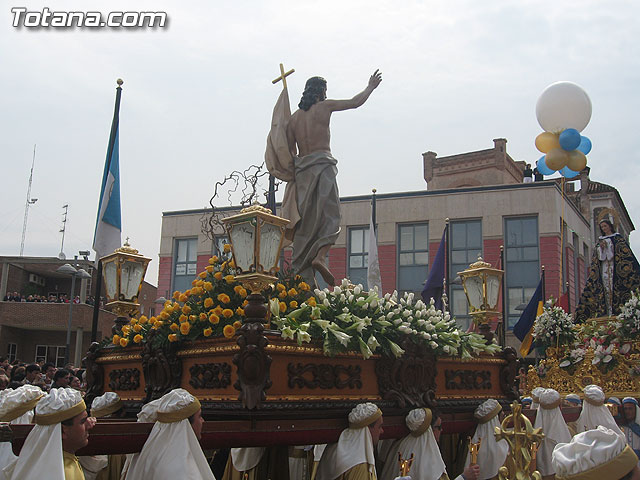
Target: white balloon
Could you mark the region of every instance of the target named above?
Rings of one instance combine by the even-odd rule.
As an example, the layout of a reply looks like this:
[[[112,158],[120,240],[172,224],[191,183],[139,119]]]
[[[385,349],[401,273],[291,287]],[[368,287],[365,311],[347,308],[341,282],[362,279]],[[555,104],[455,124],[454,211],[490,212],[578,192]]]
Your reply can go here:
[[[582,87],[572,82],[562,81],[549,85],[542,93],[536,103],[536,116],[540,125],[545,131],[553,133],[559,133],[568,128],[574,128],[581,132],[588,124],[590,120],[592,112],[592,105],[589,97]]]

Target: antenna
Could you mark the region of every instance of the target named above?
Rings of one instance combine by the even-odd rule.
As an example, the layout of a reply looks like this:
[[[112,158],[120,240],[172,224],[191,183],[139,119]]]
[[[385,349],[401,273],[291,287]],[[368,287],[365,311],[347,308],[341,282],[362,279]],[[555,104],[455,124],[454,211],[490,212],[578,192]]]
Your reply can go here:
[[[66,257],[63,250],[64,244],[64,239],[65,235],[68,210],[69,205],[67,204],[66,204],[61,207],[64,209],[63,215],[62,226],[60,230],[58,231],[63,234],[62,235],[61,250],[58,256],[59,259],[64,260]]]
[[[28,188],[26,198],[23,226],[20,251],[20,256],[23,256],[24,246],[26,234],[29,207],[37,202],[38,198],[31,198],[31,191],[33,175],[34,166],[36,153],[36,144],[34,144],[32,164],[29,177]]]

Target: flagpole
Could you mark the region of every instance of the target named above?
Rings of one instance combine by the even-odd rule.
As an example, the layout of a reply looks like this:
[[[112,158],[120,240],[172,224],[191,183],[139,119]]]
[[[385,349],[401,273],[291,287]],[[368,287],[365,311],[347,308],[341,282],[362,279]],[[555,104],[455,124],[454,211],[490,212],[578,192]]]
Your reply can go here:
[[[450,276],[449,267],[449,241],[450,237],[449,226],[450,219],[447,217],[445,220],[445,231],[446,229],[445,238],[445,260],[444,258],[445,266],[445,274],[444,278],[446,295],[449,303],[449,311],[451,311],[451,306],[450,287],[449,274]]]
[[[95,258],[98,266],[94,292],[94,305],[91,332],[91,343],[97,341],[97,331],[101,299],[102,281],[102,264],[99,258]],[[112,158],[119,121],[119,112],[123,80],[121,79],[117,79],[116,97],[114,111],[114,116],[112,122],[108,146],[107,157],[108,159]]]
[[[545,276],[545,266],[543,265],[541,266],[542,286],[542,291],[543,305],[546,301],[546,297]]]
[[[376,210],[376,195],[377,189],[373,188],[372,191],[372,222],[374,226],[374,232],[377,233],[377,229]]]
[[[502,342],[502,346],[505,347],[506,345],[506,336],[507,328],[506,324],[508,320],[508,316],[506,310],[506,296],[505,294],[506,284],[503,272],[502,286],[501,287],[502,299],[501,303],[502,313],[502,326],[501,330]],[[500,247],[500,266],[504,273],[506,270],[504,260],[504,247],[502,244]]]

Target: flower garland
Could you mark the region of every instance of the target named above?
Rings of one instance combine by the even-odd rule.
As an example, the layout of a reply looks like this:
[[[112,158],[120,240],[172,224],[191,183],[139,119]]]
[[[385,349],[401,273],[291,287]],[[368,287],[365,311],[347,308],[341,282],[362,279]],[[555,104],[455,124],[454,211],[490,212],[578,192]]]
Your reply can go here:
[[[334,289],[313,290],[297,275],[281,275],[280,281],[267,292],[272,326],[276,326],[284,338],[302,343],[317,342],[328,356],[351,351],[360,352],[365,359],[377,353],[398,357],[404,353],[402,346],[406,339],[439,355],[469,357],[483,353],[493,354],[501,349],[497,344],[487,344],[481,335],[460,331],[451,316],[420,300],[416,301],[413,293],[404,294],[399,300],[396,292],[379,297],[376,291],[364,291],[361,285],[353,286],[346,279]],[[192,288],[184,292],[174,291],[173,299],[166,302],[161,312],[155,316],[134,318],[108,341],[120,348],[152,341],[162,344],[216,337],[233,338],[242,324],[248,291],[234,279],[235,269],[233,261],[212,256],[204,271],[199,273],[192,283]]]
[[[542,314],[536,318],[533,330],[533,335],[537,346],[542,348],[553,347],[557,345],[572,345],[577,339],[577,334],[575,330],[572,316],[568,314],[559,306],[555,306],[545,305]]]

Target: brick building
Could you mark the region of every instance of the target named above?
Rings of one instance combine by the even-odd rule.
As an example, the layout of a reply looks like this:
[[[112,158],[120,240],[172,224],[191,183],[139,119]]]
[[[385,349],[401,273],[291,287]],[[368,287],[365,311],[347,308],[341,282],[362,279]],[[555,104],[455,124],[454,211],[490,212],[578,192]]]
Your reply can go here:
[[[96,272],[92,261],[83,259],[72,261],[46,257],[0,257],[0,300],[15,292],[25,297],[36,295],[47,297],[65,295],[69,298],[78,298],[79,303],[73,305],[70,350],[69,358],[72,363],[79,365],[82,357],[90,345],[93,310],[93,305],[87,304],[91,299]],[[1,301],[0,306],[0,356],[8,355],[10,359],[19,359],[26,362],[43,360],[51,361],[62,367],[66,346],[66,336],[70,303],[30,302]],[[93,278],[76,281],[75,291],[71,292],[71,277],[55,270],[66,263],[76,263],[77,267],[85,269]],[[139,300],[143,313],[153,315],[157,288],[144,281]],[[111,312],[101,309],[99,315],[97,337],[98,341],[110,334],[115,317]]]
[[[616,188],[589,180],[588,166],[578,177],[564,184],[558,179],[523,183],[524,162],[514,161],[507,153],[505,139],[495,139],[494,148],[439,158],[432,152],[423,153],[424,178],[428,185],[425,191],[386,193],[376,195],[379,258],[384,292],[396,290],[420,292],[441,241],[446,218],[450,218],[450,243],[448,263],[448,275],[450,282],[480,255],[497,267],[501,245],[505,250],[505,269],[507,321],[510,330],[521,314],[517,307],[530,299],[539,281],[541,266],[545,267],[545,288],[548,297],[569,294],[570,308],[574,309],[587,277],[589,263],[597,237],[597,219],[603,207],[618,211],[619,232],[627,239],[634,226]],[[158,292],[167,296],[173,291],[189,288],[193,277],[207,265],[207,260],[226,241],[222,233],[212,241],[201,230],[201,220],[210,211],[202,210],[163,212],[158,283]],[[369,221],[372,195],[341,197],[341,234],[329,254],[329,265],[336,278],[348,277],[355,283],[366,283]],[[450,288],[451,310],[463,328],[470,324],[466,299],[461,286],[452,284]],[[512,335],[507,335],[508,344],[518,344]],[[222,209],[226,215],[238,209]],[[381,191],[385,185],[376,185]]]

